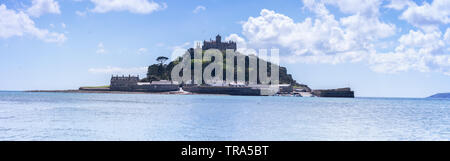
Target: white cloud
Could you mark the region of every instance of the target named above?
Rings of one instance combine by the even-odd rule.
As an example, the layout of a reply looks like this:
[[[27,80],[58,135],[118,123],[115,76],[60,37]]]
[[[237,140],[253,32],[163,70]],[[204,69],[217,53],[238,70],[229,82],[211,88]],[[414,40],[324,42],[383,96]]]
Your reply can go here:
[[[28,15],[21,11],[17,12],[13,10],[7,9],[5,5],[1,4],[0,7],[0,21],[0,38],[9,38],[15,36],[19,36],[19,37],[23,36],[28,35],[35,37],[46,42],[53,42],[62,43],[67,39],[64,34],[61,33],[51,32],[45,29],[40,29],[36,27],[34,21],[30,19]]]
[[[87,15],[87,12],[83,11],[76,11],[76,13],[75,11],[76,15],[83,17]]]
[[[450,28],[447,28],[446,32],[444,36],[444,41],[448,44],[450,44]]]
[[[405,9],[399,18],[405,20],[412,25],[420,29],[418,31],[411,30],[406,34],[401,36],[398,40],[399,44],[394,51],[381,54],[375,54],[371,55],[370,63],[372,64],[372,69],[378,72],[389,73],[404,71],[414,70],[422,72],[436,71],[441,72],[447,75],[450,75],[450,28],[447,27],[446,31],[443,35],[439,28],[440,26],[450,23],[450,0],[435,0],[430,3],[424,1],[422,5],[418,5],[414,2],[407,0],[392,0],[390,4],[386,7],[400,10]]]
[[[237,43],[237,47],[241,49],[246,49],[247,47],[247,43],[244,38],[243,38],[236,34],[232,34],[228,36],[224,39],[227,41],[233,41]]]
[[[377,18],[370,18],[359,15],[361,14],[358,14],[343,18],[340,19],[340,21],[341,25],[345,27],[346,33],[353,34],[359,34],[357,35],[351,35],[359,39],[376,40],[381,38],[385,38],[390,36],[395,35],[396,29],[395,25],[391,24],[387,24],[382,22]],[[362,37],[358,37],[358,35],[360,36]]]
[[[319,3],[315,0],[302,0],[303,4],[304,4],[304,8],[306,8],[312,11],[319,16],[325,16],[329,15],[329,12],[324,3]]]
[[[138,54],[143,54],[148,52],[148,49],[146,48],[139,48],[138,50]]]
[[[423,2],[423,5],[418,5],[415,3],[410,3],[409,7],[404,11],[400,17],[400,19],[406,20],[409,23],[415,26],[428,31],[432,30],[436,30],[440,24],[446,24],[450,23],[450,0],[435,0],[430,4],[427,2]]]
[[[206,7],[200,5],[196,7],[193,11],[193,13],[197,14],[198,13],[202,11],[205,11],[206,9]]]
[[[144,14],[148,14],[153,12],[156,11],[165,9],[167,6],[165,3],[159,4],[155,2],[146,0],[91,0],[92,3],[94,3],[95,7],[91,12],[104,13],[112,11],[128,11],[132,13]]]
[[[364,0],[345,0],[341,1],[317,0],[304,0],[304,7],[315,13],[315,17],[308,17],[300,22],[295,22],[292,18],[274,11],[263,9],[258,17],[249,17],[247,21],[242,23],[242,37],[236,34],[229,35],[226,39],[236,41],[240,50],[245,50],[271,47],[280,48],[281,60],[286,62],[317,63],[326,63],[330,64],[366,61],[369,67],[376,72],[389,73],[414,70],[422,72],[435,71],[450,75],[450,30],[448,26],[444,34],[439,29],[429,30],[412,30],[408,33],[399,37],[397,43],[385,39],[396,35],[397,27],[393,24],[382,22],[379,17],[380,1]],[[430,13],[419,15],[433,19],[439,19],[439,24],[447,23],[446,15],[450,10],[442,11],[446,6],[436,0],[428,7],[435,12],[442,12],[440,17]],[[384,7],[396,9],[408,8],[403,15],[416,4],[413,1],[393,1]],[[338,7],[341,12],[351,14],[338,19],[326,9],[328,4]],[[396,49],[389,52],[376,51],[381,48],[389,50],[387,45]],[[427,6],[426,1],[423,6]],[[442,8],[432,8],[433,6]]]
[[[379,2],[371,1],[330,1],[324,0],[320,1],[304,0],[304,6],[315,14],[315,18],[307,17],[303,22],[296,22],[288,16],[268,10],[263,9],[258,17],[250,17],[243,25],[242,37],[231,35],[226,38],[235,41],[246,49],[251,48],[271,47],[280,48],[282,61],[293,63],[297,62],[306,63],[326,63],[331,64],[351,62],[367,61],[370,68],[374,71],[384,73],[393,73],[413,70],[423,72],[435,71],[450,75],[450,31],[449,27],[444,34],[439,29],[427,30],[412,30],[399,38],[394,51],[388,52],[379,52],[380,44],[386,44],[384,40],[396,34],[397,30],[395,25],[382,22],[379,18]],[[337,6],[342,12],[352,14],[336,20],[334,15],[329,12],[327,5]],[[404,14],[415,4],[406,1],[404,5],[390,3],[388,7],[398,9],[408,6]],[[446,18],[435,16],[432,12],[420,16],[428,16],[440,19],[439,23],[446,23]],[[431,5],[443,7],[440,2],[435,1]],[[440,11],[435,7],[433,12]],[[358,2],[367,4],[360,6]],[[396,43],[388,43],[394,45]]]
[[[340,11],[344,13],[355,14],[364,15],[362,16],[371,17],[378,16],[379,12],[379,7],[382,1],[378,0],[322,0],[322,3],[333,5],[337,6],[340,10]]]
[[[237,51],[238,52],[242,54],[249,55],[257,55],[257,51],[255,49],[247,47],[247,43],[245,39],[236,34],[231,34],[224,39],[227,41],[232,41],[236,42],[238,48]]]
[[[341,12],[343,13],[354,14],[358,14],[367,17],[374,17],[378,16],[379,12],[379,5],[380,5],[382,1],[378,0],[302,0],[305,8],[307,8],[314,12],[318,15],[323,16],[329,15],[329,12],[326,6],[327,5],[332,5],[338,7]]]
[[[394,73],[402,71],[414,70],[422,72],[437,71],[442,72],[446,74],[450,74],[450,55],[448,54],[450,51],[450,43],[447,39],[450,34],[450,28],[449,27],[444,35],[438,31],[425,32],[411,30],[408,34],[402,35],[399,39],[399,44],[395,50],[395,51],[382,54],[372,54],[371,57],[370,62],[374,71],[385,73]]]
[[[395,34],[395,25],[383,23],[377,17],[370,14],[366,17],[362,12],[356,10],[354,15],[342,18],[338,21],[334,17],[326,8],[323,3],[319,3],[304,1],[307,8],[311,7],[318,18],[313,19],[309,17],[302,22],[296,22],[288,16],[265,9],[263,9],[258,17],[250,17],[247,21],[243,23],[243,34],[247,40],[247,45],[251,48],[273,47],[280,48],[281,54],[290,54],[285,60],[292,62],[323,63],[333,63],[352,62],[359,61],[373,51],[374,46],[372,43]],[[353,11],[349,7],[348,12]]]
[[[402,35],[399,39],[400,45],[397,50],[402,49],[409,48],[413,48],[418,50],[435,55],[444,54],[444,52],[438,49],[442,49],[445,45],[443,40],[441,40],[442,34],[443,33],[435,31],[427,33],[424,33],[420,31],[416,31],[410,30],[408,34]]]
[[[401,10],[410,5],[414,5],[412,4],[415,3],[409,0],[390,0],[390,3],[384,6],[385,8],[389,8],[397,10]]]
[[[128,74],[137,75],[144,75],[147,71],[147,67],[134,67],[128,68],[114,67],[108,66],[104,68],[91,68],[87,71],[93,74],[103,74],[120,75],[130,75]]]
[[[40,17],[41,15],[46,13],[59,14],[61,13],[60,8],[58,2],[57,2],[53,0],[32,0],[32,6],[25,11],[29,14],[28,15],[35,17]]]
[[[105,54],[106,52],[104,45],[101,41],[97,46],[97,50],[96,53],[99,54]]]
[[[186,53],[187,47],[188,49],[191,44],[190,42],[185,42],[185,43],[171,47],[172,51],[170,59],[172,61],[176,59]]]
[[[61,23],[61,27],[65,29],[67,27],[65,23]]]

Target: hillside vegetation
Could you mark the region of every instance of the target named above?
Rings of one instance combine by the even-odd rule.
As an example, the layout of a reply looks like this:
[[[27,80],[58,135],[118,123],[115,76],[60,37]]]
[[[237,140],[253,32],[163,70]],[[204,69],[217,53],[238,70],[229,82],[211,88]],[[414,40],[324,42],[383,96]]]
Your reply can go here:
[[[148,68],[147,77],[141,80],[143,82],[148,82],[162,80],[167,80],[171,79],[171,72],[174,66],[178,64],[182,59],[180,56],[176,61],[172,61],[165,65],[165,60],[169,60],[161,57],[158,57],[157,61],[160,63],[151,65]],[[280,84],[290,84],[298,88],[307,88],[307,86],[302,84],[297,83],[292,77],[292,75],[287,73],[287,68],[279,66],[279,76]],[[256,70],[259,74],[259,59],[260,58],[256,57],[258,63],[257,69],[253,69],[249,67],[249,57],[254,57],[256,56],[245,56],[245,69],[241,69],[237,68],[237,58],[235,58],[234,68],[235,80],[237,79],[237,70],[245,70],[245,80],[248,81],[249,71]],[[194,62],[198,61],[202,61],[202,70],[212,62],[208,61],[194,59],[193,53],[193,49],[190,49],[191,61],[191,66],[192,72],[194,67]],[[224,68],[223,75],[224,81],[226,77],[226,65],[225,54],[223,54],[223,58]],[[270,70],[271,63],[266,61],[262,61],[268,64],[267,69],[268,74],[270,77]],[[258,83],[260,83],[259,78],[258,79]],[[237,52],[236,54],[242,54]],[[211,74],[214,75],[214,72]],[[193,77],[193,71],[192,74]],[[221,52],[224,53],[226,52]]]

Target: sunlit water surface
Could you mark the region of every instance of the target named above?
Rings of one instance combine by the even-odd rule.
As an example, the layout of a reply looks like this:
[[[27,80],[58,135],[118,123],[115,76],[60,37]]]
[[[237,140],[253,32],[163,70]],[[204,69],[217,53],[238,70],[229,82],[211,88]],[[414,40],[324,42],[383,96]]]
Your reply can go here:
[[[10,92],[0,92],[0,140],[271,140],[446,140],[450,140],[450,100],[440,99],[363,98],[312,98],[290,97],[267,97],[196,95],[117,94],[46,93]]]

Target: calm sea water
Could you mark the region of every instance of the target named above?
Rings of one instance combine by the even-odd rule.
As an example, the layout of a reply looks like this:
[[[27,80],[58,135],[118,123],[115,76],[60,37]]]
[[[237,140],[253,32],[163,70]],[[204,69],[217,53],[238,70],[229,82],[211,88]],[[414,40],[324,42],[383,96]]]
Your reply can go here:
[[[440,99],[409,99],[387,98],[312,98],[290,97],[251,97],[229,96],[199,95],[164,95],[142,94],[96,94],[60,93],[0,92],[0,140],[450,140],[450,100]]]

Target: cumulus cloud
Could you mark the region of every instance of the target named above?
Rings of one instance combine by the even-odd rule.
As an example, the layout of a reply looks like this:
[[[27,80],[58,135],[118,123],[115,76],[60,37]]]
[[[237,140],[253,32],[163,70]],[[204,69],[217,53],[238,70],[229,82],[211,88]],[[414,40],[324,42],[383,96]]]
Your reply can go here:
[[[206,9],[206,7],[200,5],[196,7],[193,11],[193,13],[197,14],[198,13],[202,11],[205,11]]]
[[[450,35],[450,28],[447,28],[446,34],[443,34],[439,31],[426,32],[410,30],[408,34],[402,35],[399,39],[399,44],[393,52],[371,55],[370,63],[374,66],[371,68],[375,71],[385,73],[393,73],[403,71],[414,70],[422,72],[437,71],[442,72],[446,74],[450,74],[450,55],[448,54],[450,51],[450,43],[448,40],[448,35]]]
[[[231,34],[225,38],[225,41],[232,41],[237,43],[238,50],[243,49],[247,49],[247,43],[245,39],[241,37],[237,34]]]
[[[417,30],[410,30],[409,33],[402,35],[398,40],[399,45],[391,52],[376,54],[371,55],[370,63],[372,64],[371,68],[377,72],[390,73],[413,70],[423,72],[436,71],[441,72],[447,75],[450,75],[450,37],[450,28],[447,27],[445,33],[442,33],[439,28],[442,25],[447,25],[450,21],[450,0],[435,0],[430,3],[426,2],[420,5],[408,0],[393,0],[387,7],[399,10],[405,9],[399,18],[405,20],[412,25],[418,28]]]
[[[91,68],[87,71],[93,74],[101,74],[120,75],[126,75],[130,74],[135,75],[143,75],[146,73],[147,69],[147,67],[134,67],[128,68],[114,67],[108,66],[104,68]]]
[[[370,68],[376,72],[391,73],[413,70],[424,72],[435,71],[450,74],[450,28],[443,33],[438,29],[428,30],[421,28],[400,36],[396,42],[386,38],[391,38],[400,30],[393,24],[387,23],[380,20],[379,9],[382,1],[374,0],[344,0],[340,1],[322,0],[303,0],[304,7],[314,13],[314,17],[307,17],[303,21],[297,22],[285,15],[271,10],[263,9],[258,17],[249,17],[247,21],[242,23],[242,37],[236,34],[229,35],[226,39],[236,41],[240,51],[249,51],[249,49],[255,49],[271,47],[280,49],[281,61],[293,63],[325,63],[332,64],[365,61]],[[407,15],[410,9],[416,4],[410,1],[393,0],[383,7],[401,10],[406,9],[401,15]],[[440,24],[446,24],[446,15],[450,10],[445,10],[440,17],[429,13],[419,12],[424,20],[438,19]],[[337,19],[326,7],[331,5],[338,8],[341,13],[351,14]],[[437,0],[428,5],[433,12],[441,12],[445,5]],[[391,53],[381,49],[395,48]],[[428,6],[425,1],[422,6]],[[432,8],[433,6],[442,8]]]
[[[386,5],[383,7],[388,8],[389,8],[397,10],[401,10],[410,5],[414,5],[412,4],[415,3],[410,0],[390,0],[390,2]]]
[[[243,23],[243,34],[247,40],[247,45],[253,48],[260,48],[266,46],[276,47],[281,49],[282,54],[294,54],[288,60],[292,62],[298,61],[305,62],[338,63],[350,61],[352,62],[361,60],[365,53],[369,53],[373,48],[371,42],[394,35],[396,30],[395,25],[383,23],[376,17],[366,17],[358,12],[354,15],[336,20],[332,14],[324,7],[323,3],[314,4],[307,2],[306,6],[315,6],[311,9],[316,13],[317,18],[307,18],[302,22],[296,22],[288,16],[267,9],[263,9],[258,17],[250,17],[247,21]]]
[[[379,7],[382,1],[378,0],[320,0],[322,1],[317,0],[313,3],[320,3],[337,6],[340,10],[340,11],[344,13],[355,14],[359,14],[368,17],[378,16],[379,12]],[[313,0],[305,0],[308,1],[315,1]]]
[[[8,9],[3,3],[0,7],[0,17],[2,17],[0,20],[0,38],[9,38],[15,36],[19,36],[19,37],[27,35],[35,37],[46,42],[53,42],[62,43],[67,39],[64,34],[55,32],[51,32],[45,29],[40,29],[36,27],[34,21],[30,19],[28,15],[21,11],[17,12],[14,10]]]
[[[401,14],[400,19],[406,20],[409,23],[415,26],[425,30],[436,30],[440,24],[446,24],[450,23],[450,0],[434,0],[431,4],[427,2],[423,2],[423,5],[418,5],[414,2],[410,2],[407,9]]]
[[[32,6],[26,10],[27,14],[34,17],[40,17],[41,15],[46,13],[59,14],[61,13],[60,8],[58,2],[57,2],[53,0],[32,0]]]
[[[92,3],[94,3],[95,7],[91,12],[104,13],[112,11],[128,11],[132,13],[143,14],[149,14],[155,11],[162,10],[168,7],[165,3],[160,4],[152,1],[144,0],[91,0]]]
[[[359,15],[361,14],[358,14],[340,19],[340,24],[345,27],[346,33],[352,34],[357,34],[363,37],[358,37],[355,35],[355,38],[359,39],[376,40],[382,38],[386,38],[395,34],[396,30],[396,29],[395,25],[381,22],[378,18],[369,18]]]

